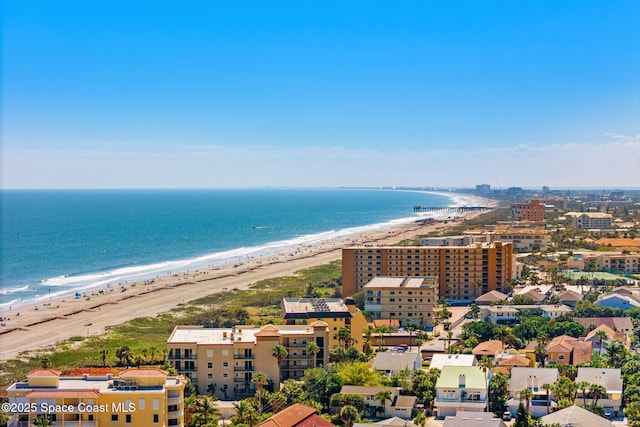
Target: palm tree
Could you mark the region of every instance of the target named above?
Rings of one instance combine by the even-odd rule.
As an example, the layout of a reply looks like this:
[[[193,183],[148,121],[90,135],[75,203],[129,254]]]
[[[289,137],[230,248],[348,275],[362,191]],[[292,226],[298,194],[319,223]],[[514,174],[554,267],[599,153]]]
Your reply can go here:
[[[503,325],[497,327],[493,329],[494,338],[500,340],[502,343],[502,349],[506,348],[505,347],[505,343],[513,343],[516,338],[511,328]]]
[[[121,366],[130,365],[130,362],[133,357],[133,353],[132,352],[128,346],[121,346],[116,349],[116,356],[120,361]]]
[[[377,331],[379,335],[378,338],[379,338],[378,345],[378,350],[381,351],[384,340],[383,341],[384,335],[384,333],[388,333],[391,332],[390,328],[386,325],[381,325],[376,328],[376,333]]]
[[[252,382],[256,385],[256,392],[255,394],[258,400],[259,406],[258,411],[260,415],[262,413],[263,403],[262,401],[263,395],[262,391],[264,386],[268,384],[269,379],[268,379],[267,375],[261,372],[253,372]]]
[[[287,348],[282,345],[278,345],[273,348],[273,351],[272,356],[277,359],[278,363],[278,365],[281,365],[283,361],[287,358],[289,354]]]
[[[39,415],[39,416],[35,418],[32,422],[34,426],[39,427],[46,427],[53,426],[54,422],[51,419],[44,415]]]
[[[194,424],[199,425],[204,425],[217,424],[218,418],[220,414],[217,408],[213,403],[214,399],[208,396],[203,396],[197,397],[197,409],[193,416]]]
[[[371,351],[371,339],[374,331],[376,330],[370,325],[368,325],[364,332],[363,336],[364,340],[363,344],[363,349],[365,354],[369,355]]]
[[[587,391],[589,388],[590,384],[586,381],[581,381],[577,383],[576,382],[577,389],[578,389],[582,392],[583,396],[584,407],[586,410],[587,406]]]
[[[260,419],[260,415],[255,407],[246,400],[243,400],[238,402],[234,403],[234,406],[237,414],[233,418],[234,424],[246,424],[252,427],[258,424]]]
[[[607,345],[606,343],[604,346],[607,352],[609,363],[612,367],[616,368],[620,368],[624,362],[624,356],[622,353],[624,347],[620,340],[613,340]]]
[[[155,357],[154,357],[157,350],[158,350],[157,347],[153,346],[151,346],[149,350],[150,350],[151,358],[151,364],[153,364],[155,360]]]
[[[193,415],[197,412],[199,403],[196,394],[192,394],[184,398],[184,421],[185,425],[191,425],[192,421]]]
[[[352,427],[353,423],[359,419],[359,414],[358,409],[351,405],[346,405],[341,408],[339,418],[345,423],[345,427]]]
[[[109,350],[104,348],[100,350],[101,360],[102,358],[103,367],[106,367],[106,358],[109,351]]]
[[[311,341],[307,344],[306,349],[307,353],[311,356],[313,369],[314,368],[316,367],[316,356],[320,351],[321,350],[317,343],[313,341]]]
[[[527,412],[529,412],[530,402],[534,395],[533,392],[530,388],[525,388],[519,392],[519,396],[521,400],[525,400],[526,404],[525,407]]]
[[[217,388],[217,384],[215,383],[209,383],[207,386],[207,392],[211,394],[211,396],[214,396],[215,392]]]
[[[447,339],[446,337],[447,345],[447,353],[450,354],[451,352],[451,342],[453,339],[453,331],[449,330],[448,332],[447,330]]]
[[[348,349],[351,338],[351,332],[348,328],[342,327],[337,331],[336,338],[338,339],[339,345],[341,345],[346,349],[344,350]]]
[[[534,351],[536,359],[536,361],[544,366],[546,358],[548,354],[545,344],[539,341],[536,345]]]
[[[283,393],[279,392],[271,393],[268,399],[268,402],[271,407],[272,412],[276,413],[279,412],[287,406],[287,397]]]
[[[606,398],[607,396],[607,391],[605,387],[599,384],[591,384],[589,388],[590,389],[589,394],[591,396],[589,397],[593,399],[592,407],[596,407],[599,399],[602,398]]]
[[[375,399],[380,401],[382,405],[383,413],[387,414],[386,413],[386,401],[391,401],[392,397],[392,394],[390,390],[384,390],[386,391],[381,391],[377,393],[376,392]]]
[[[413,423],[422,427],[426,426],[427,418],[425,414],[424,411],[420,411],[413,420]]]
[[[550,384],[546,383],[541,386],[541,387],[546,393],[546,404],[547,412],[549,415],[550,411],[550,390],[551,392],[553,386]]]
[[[50,364],[50,359],[45,356],[40,359],[41,366],[44,370],[45,369],[49,368]]]
[[[599,351],[602,355],[603,347],[603,343],[608,337],[607,333],[603,330],[600,330],[596,332],[595,337],[597,337],[599,340]]]
[[[488,378],[487,374],[495,365],[494,360],[483,355],[478,363],[478,367],[480,367],[483,372],[485,381],[486,403],[485,411],[489,413],[489,407]]]

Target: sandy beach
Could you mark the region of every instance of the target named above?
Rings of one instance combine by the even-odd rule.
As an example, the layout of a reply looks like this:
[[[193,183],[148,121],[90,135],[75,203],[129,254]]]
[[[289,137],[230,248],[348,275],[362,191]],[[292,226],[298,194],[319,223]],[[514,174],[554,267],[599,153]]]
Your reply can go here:
[[[251,284],[263,279],[291,275],[302,269],[325,264],[341,258],[341,249],[352,245],[373,244],[383,245],[396,243],[401,240],[455,225],[462,220],[477,216],[478,212],[460,214],[456,221],[429,223],[418,222],[399,225],[311,245],[302,245],[283,252],[242,260],[232,264],[221,265],[211,268],[173,274],[150,281],[142,281],[121,286],[112,286],[93,291],[81,297],[69,297],[52,300],[37,306],[24,306],[0,313],[3,325],[0,329],[0,361],[14,358],[23,352],[43,349],[74,336],[103,335],[106,327],[119,324],[137,317],[155,316],[190,301],[213,293],[246,288]]]

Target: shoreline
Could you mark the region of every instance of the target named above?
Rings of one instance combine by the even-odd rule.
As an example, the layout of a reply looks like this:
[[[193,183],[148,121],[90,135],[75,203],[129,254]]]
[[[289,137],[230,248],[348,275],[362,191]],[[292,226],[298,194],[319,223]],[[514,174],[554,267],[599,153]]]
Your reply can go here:
[[[41,287],[39,294],[22,299],[15,299],[0,303],[0,318],[10,317],[9,312],[17,313],[31,306],[40,308],[49,306],[55,301],[66,299],[94,297],[117,288],[127,288],[136,283],[154,284],[156,280],[174,273],[181,274],[193,271],[208,270],[225,267],[229,263],[234,264],[243,263],[255,258],[262,258],[310,245],[320,245],[351,236],[368,233],[402,224],[407,224],[431,217],[437,221],[443,221],[460,215],[439,212],[400,218],[383,222],[334,230],[323,231],[283,240],[267,242],[253,246],[225,249],[215,252],[198,255],[188,258],[161,260],[147,264],[128,266],[78,275],[53,277],[40,280]],[[425,193],[447,197],[450,203],[442,208],[474,205],[494,206],[496,202],[479,196],[444,192],[413,190],[399,190]],[[7,295],[30,286],[35,288],[36,284],[28,284],[17,288],[9,289]]]
[[[37,307],[28,306],[0,312],[4,325],[0,329],[0,361],[14,358],[23,352],[43,349],[74,336],[91,336],[105,333],[106,328],[139,317],[155,316],[204,296],[234,289],[246,289],[251,284],[263,279],[291,275],[302,269],[324,264],[341,259],[341,248],[365,244],[392,244],[404,239],[450,227],[480,214],[480,212],[461,213],[453,220],[444,220],[433,223],[427,223],[417,220],[409,223],[393,224],[386,227],[312,244],[299,245],[280,252],[239,260],[234,264],[228,264],[162,276],[152,281],[142,280],[120,288],[109,286],[95,290],[89,299],[72,297],[54,299]]]

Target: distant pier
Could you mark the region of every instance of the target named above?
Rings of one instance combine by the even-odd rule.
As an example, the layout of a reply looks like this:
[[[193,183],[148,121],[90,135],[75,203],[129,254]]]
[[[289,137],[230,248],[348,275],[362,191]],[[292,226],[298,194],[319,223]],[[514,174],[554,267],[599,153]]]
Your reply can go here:
[[[458,213],[463,212],[478,211],[482,212],[490,209],[489,207],[481,206],[469,206],[447,207],[432,207],[415,205],[413,209],[414,212],[445,212]]]

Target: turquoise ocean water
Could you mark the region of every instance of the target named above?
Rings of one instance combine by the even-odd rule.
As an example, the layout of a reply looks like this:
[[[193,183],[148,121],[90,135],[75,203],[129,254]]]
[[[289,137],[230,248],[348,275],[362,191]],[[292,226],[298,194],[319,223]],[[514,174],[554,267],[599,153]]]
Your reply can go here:
[[[230,190],[27,190],[2,190],[0,194],[0,309],[79,292],[104,285],[155,277],[159,274],[188,270],[282,250],[297,244],[312,243],[378,227],[396,221],[409,221],[418,219],[413,212],[413,205],[446,206],[457,204],[448,196],[419,192],[354,189],[236,189]]]

